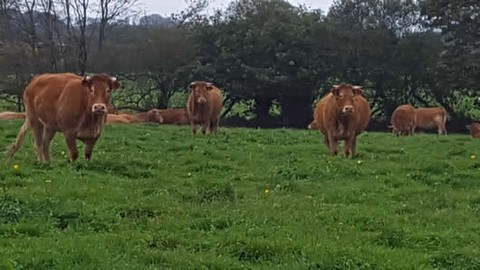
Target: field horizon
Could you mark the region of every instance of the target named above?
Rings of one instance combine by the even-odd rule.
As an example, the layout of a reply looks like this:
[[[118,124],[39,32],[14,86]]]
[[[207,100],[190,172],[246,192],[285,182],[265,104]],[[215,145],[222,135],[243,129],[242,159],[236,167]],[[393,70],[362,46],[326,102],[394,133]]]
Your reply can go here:
[[[80,159],[74,163],[67,162],[68,152],[62,134],[57,134],[51,146],[52,164],[37,164],[32,147],[31,131],[11,162],[5,162],[5,150],[14,141],[22,120],[2,121],[0,128],[0,229],[0,269],[72,269],[302,269],[480,269],[480,140],[475,140],[468,134],[450,134],[444,137],[433,134],[416,134],[411,137],[399,137],[383,132],[366,132],[357,137],[357,155],[352,159],[343,158],[343,142],[339,157],[330,157],[319,131],[294,129],[220,128],[218,136],[191,135],[189,126],[154,125],[150,124],[108,125],[95,148],[90,163],[83,160],[83,144],[79,143]]]

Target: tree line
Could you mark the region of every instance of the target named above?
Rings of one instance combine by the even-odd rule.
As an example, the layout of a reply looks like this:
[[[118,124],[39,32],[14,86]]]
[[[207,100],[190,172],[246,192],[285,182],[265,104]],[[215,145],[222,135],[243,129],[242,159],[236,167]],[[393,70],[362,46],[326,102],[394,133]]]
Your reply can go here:
[[[123,89],[114,95],[114,104],[121,109],[144,110],[184,105],[188,82],[195,80],[209,80],[226,92],[224,115],[246,125],[304,127],[311,121],[314,103],[335,84],[345,82],[364,86],[364,92],[372,107],[374,121],[382,123],[388,121],[394,109],[400,104],[409,103],[415,106],[443,106],[453,118],[468,121],[480,118],[480,112],[475,101],[479,94],[480,32],[480,4],[473,0],[335,0],[328,12],[303,6],[295,6],[284,0],[232,0],[227,8],[207,13],[208,0],[190,0],[186,9],[167,18],[156,15],[144,15],[136,0],[0,0],[0,97],[8,108],[21,109],[21,93],[31,77],[37,73],[67,71],[82,74],[93,72],[105,72],[117,75],[122,79]]]

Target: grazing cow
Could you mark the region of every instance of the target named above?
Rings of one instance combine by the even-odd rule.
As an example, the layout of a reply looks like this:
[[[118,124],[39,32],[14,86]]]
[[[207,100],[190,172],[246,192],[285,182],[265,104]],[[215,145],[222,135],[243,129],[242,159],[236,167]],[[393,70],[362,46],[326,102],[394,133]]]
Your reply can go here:
[[[47,74],[35,76],[24,90],[23,98],[26,114],[26,119],[18,134],[15,142],[10,147],[7,156],[8,160],[12,158],[23,142],[28,129],[32,128],[37,160],[45,162],[50,162],[50,154],[49,145],[57,132],[63,133],[69,150],[70,160],[75,161],[78,157],[78,152],[76,141],[78,139],[85,143],[85,159],[90,160],[95,145],[102,133],[106,119],[111,92],[121,86],[116,78],[103,74],[96,74],[84,77],[69,73]]]
[[[189,118],[188,117],[188,113],[186,108],[172,108],[168,109],[164,109],[160,110],[160,114],[163,118],[164,119],[163,123],[166,124],[186,125],[190,124]]]
[[[414,111],[414,107],[408,104],[404,104],[397,107],[394,111],[391,117],[391,122],[392,132],[398,136],[408,135],[412,135],[415,127]]]
[[[470,132],[471,136],[474,138],[480,138],[480,123],[476,122],[468,125],[466,127]]]
[[[431,108],[418,108],[414,109],[414,114],[415,128],[428,129],[432,128],[437,127],[438,133],[439,134],[447,135],[446,124],[447,118],[447,114],[446,110],[442,107],[433,107]]]
[[[116,123],[140,123],[151,122],[160,124],[164,121],[158,109],[151,109],[150,111],[134,114],[121,113],[119,114],[108,114],[107,117],[107,124]]]
[[[324,135],[325,143],[329,148],[331,155],[338,155],[338,140],[345,140],[344,154],[347,158],[355,156],[356,142],[356,137],[365,130],[369,123],[371,116],[371,110],[367,101],[362,95],[363,91],[361,86],[355,86],[348,84],[343,84],[339,85],[334,85],[330,92],[318,102],[315,111],[315,120],[321,133]]]
[[[205,134],[209,131],[214,134],[217,133],[222,107],[222,95],[221,90],[216,87],[211,83],[203,81],[194,81],[189,84],[190,92],[187,103],[187,108],[188,116],[192,130],[192,134],[196,135],[196,123],[202,126],[202,133]]]
[[[11,112],[7,111],[5,112],[0,112],[0,120],[4,120],[19,119],[25,119],[25,113],[23,112]]]

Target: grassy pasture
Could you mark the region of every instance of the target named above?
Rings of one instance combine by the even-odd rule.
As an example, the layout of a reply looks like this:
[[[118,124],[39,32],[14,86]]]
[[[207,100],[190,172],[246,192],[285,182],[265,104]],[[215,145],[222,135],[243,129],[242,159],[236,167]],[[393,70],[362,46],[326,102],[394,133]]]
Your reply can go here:
[[[364,133],[358,138],[356,159],[350,160],[329,156],[318,131],[279,129],[275,130],[224,128],[218,136],[192,138],[188,127],[142,125],[108,126],[93,154],[93,161],[68,164],[63,136],[57,135],[52,146],[52,165],[42,165],[35,162],[30,134],[11,164],[0,163],[0,265],[12,266],[16,269],[259,269],[480,269],[480,140],[471,139],[468,135],[450,135],[442,137],[432,134],[398,138],[386,133]],[[3,159],[6,148],[15,138],[22,121],[5,121],[0,124],[0,151]]]

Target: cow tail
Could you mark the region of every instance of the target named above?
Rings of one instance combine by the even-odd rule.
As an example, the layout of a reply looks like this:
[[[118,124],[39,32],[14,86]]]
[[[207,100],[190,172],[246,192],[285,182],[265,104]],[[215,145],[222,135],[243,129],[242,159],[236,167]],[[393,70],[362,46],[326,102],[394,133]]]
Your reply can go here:
[[[450,115],[444,107],[442,107],[442,108],[444,112],[445,117],[444,118],[444,124],[446,124],[447,120],[450,120],[451,118],[451,116]]]
[[[10,145],[8,151],[7,156],[7,160],[10,160],[18,150],[20,148],[24,141],[26,134],[30,127],[30,123],[27,117],[25,120],[25,121],[21,127],[14,143]]]

